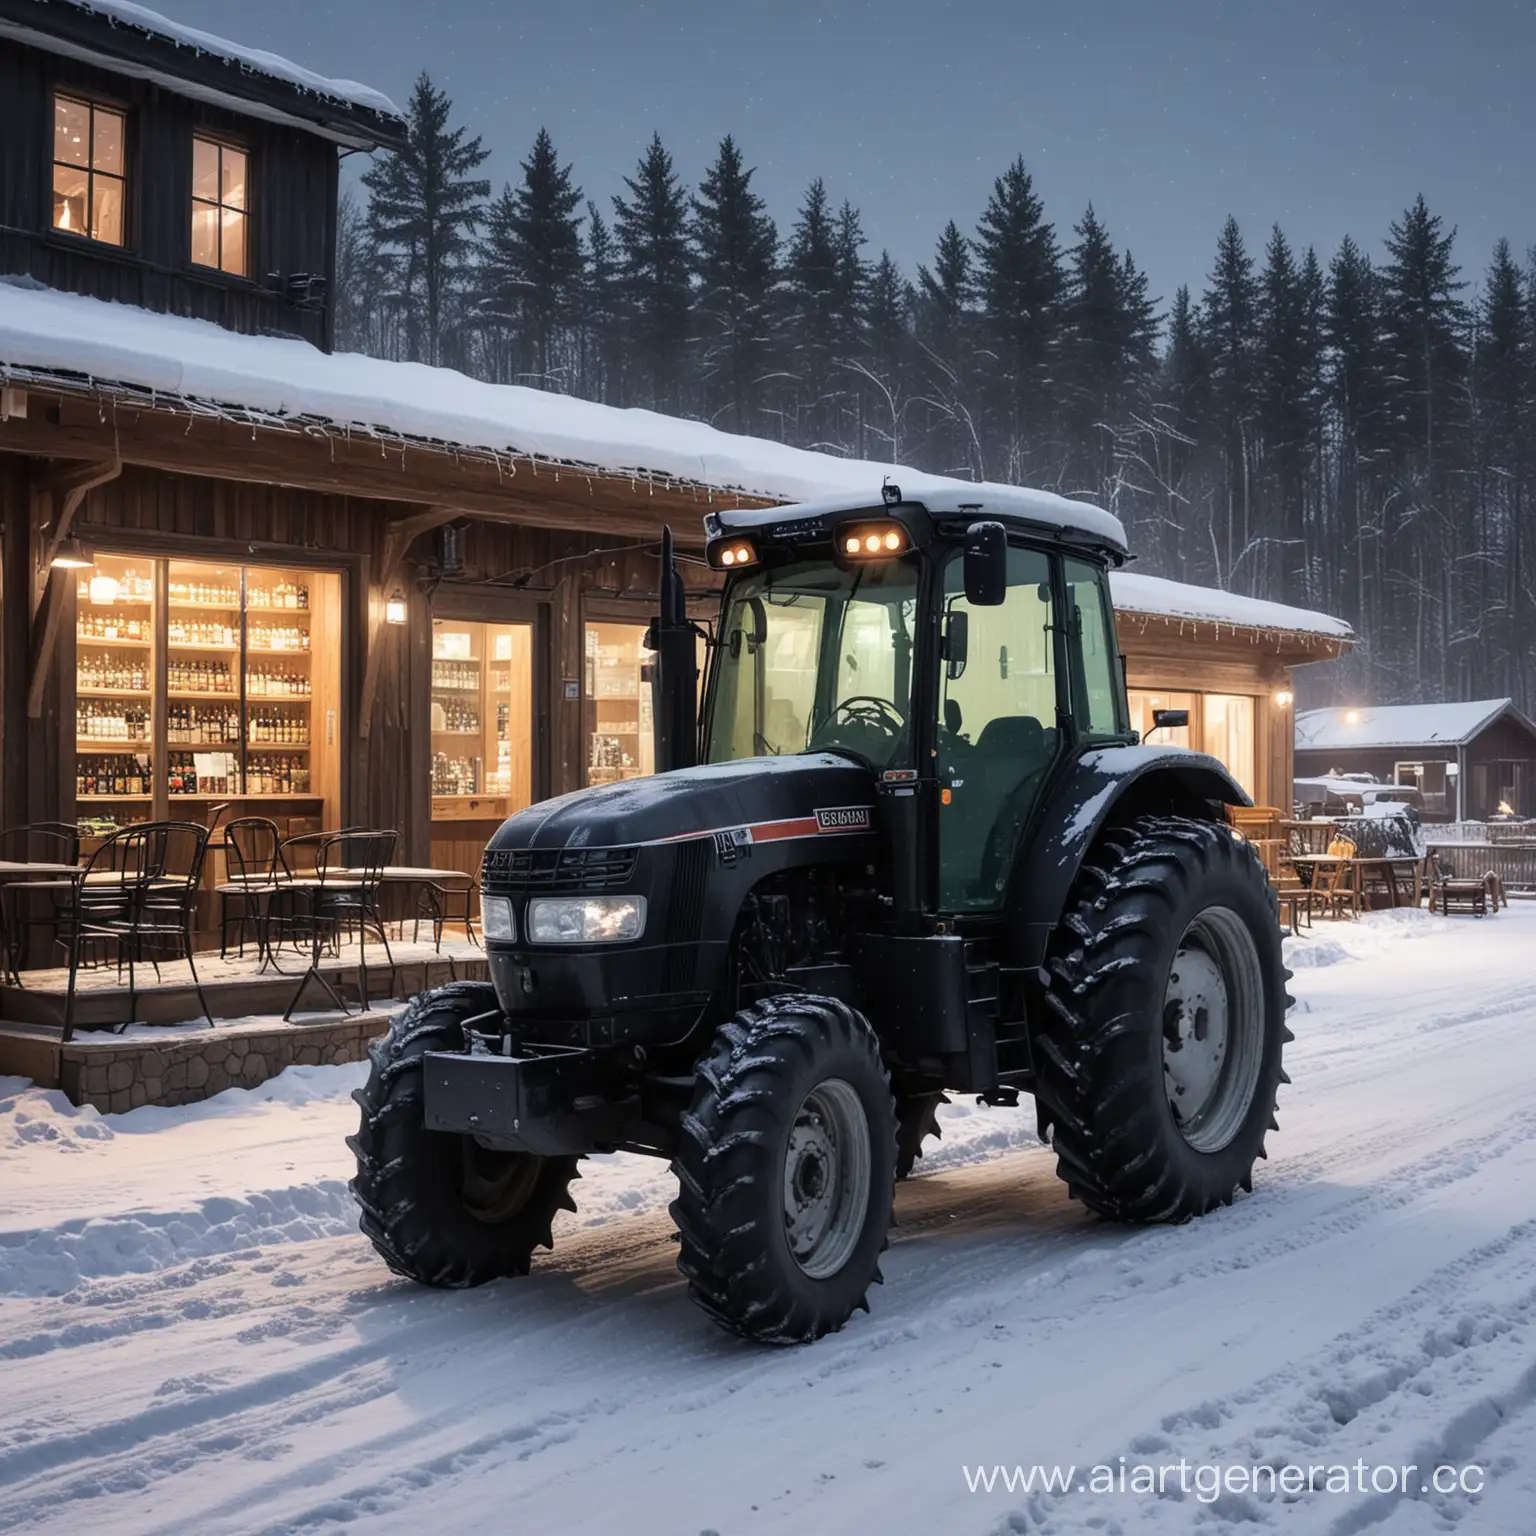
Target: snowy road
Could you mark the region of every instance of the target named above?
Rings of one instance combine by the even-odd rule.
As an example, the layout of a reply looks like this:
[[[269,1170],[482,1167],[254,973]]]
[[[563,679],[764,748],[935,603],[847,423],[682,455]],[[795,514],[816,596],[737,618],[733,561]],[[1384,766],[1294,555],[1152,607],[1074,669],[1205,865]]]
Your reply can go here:
[[[1280,1124],[1252,1197],[1185,1229],[1119,1230],[1070,1205],[1024,1112],[952,1110],[942,1149],[897,1196],[899,1226],[872,1315],[814,1346],[778,1353],[735,1344],[688,1305],[675,1272],[664,1169],[635,1159],[597,1160],[575,1192],[581,1207],[533,1279],[462,1294],[429,1294],[390,1277],[354,1229],[344,1189],[354,1069],[309,1069],[196,1109],[100,1118],[0,1083],[0,1532],[535,1531],[574,1536],[781,1532],[1248,1531],[1526,1536],[1536,1518],[1536,904],[1481,922],[1389,913],[1293,943],[1296,1041]],[[1109,1493],[969,1492],[964,1467],[1106,1465],[1478,1467],[1481,1494],[1339,1492],[1183,1494]]]

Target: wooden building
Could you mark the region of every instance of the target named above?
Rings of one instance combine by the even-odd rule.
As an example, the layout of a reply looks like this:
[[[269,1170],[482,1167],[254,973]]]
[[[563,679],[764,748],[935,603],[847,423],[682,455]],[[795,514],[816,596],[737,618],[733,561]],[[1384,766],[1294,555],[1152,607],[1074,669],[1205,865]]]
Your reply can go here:
[[[1508,698],[1454,703],[1320,709],[1304,712],[1296,720],[1296,772],[1302,775],[1330,776],[1368,774],[1376,782],[1418,788],[1430,819],[1480,822],[1498,814],[1536,817],[1536,727]]]
[[[402,124],[382,97],[210,39],[120,23],[67,0],[0,0],[0,733],[3,824],[78,820],[104,828],[150,817],[206,818],[216,805],[272,816],[288,832],[359,824],[400,828],[402,860],[476,870],[485,840],[507,813],[548,795],[651,770],[642,634],[656,600],[655,542],[664,523],[696,545],[711,505],[785,502],[898,478],[913,495],[934,478],[728,435],[704,425],[466,379],[449,371],[328,353],[337,156],[343,149],[396,143]],[[1115,587],[1133,702],[1143,726],[1159,704],[1192,710],[1182,738],[1224,757],[1258,800],[1278,802],[1290,776],[1290,667],[1337,653],[1349,631],[1329,619],[1123,574]],[[702,614],[711,610],[711,573],[690,565]]]

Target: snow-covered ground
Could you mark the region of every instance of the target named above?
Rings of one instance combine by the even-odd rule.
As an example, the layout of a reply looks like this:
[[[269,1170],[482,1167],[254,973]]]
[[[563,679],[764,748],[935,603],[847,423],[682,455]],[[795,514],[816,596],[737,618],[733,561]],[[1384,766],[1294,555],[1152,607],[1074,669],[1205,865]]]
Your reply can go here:
[[[1252,1531],[1526,1536],[1536,1524],[1536,903],[1481,922],[1404,912],[1319,928],[1291,946],[1298,1003],[1281,1127],[1249,1199],[1184,1229],[1119,1230],[1069,1204],[1025,1111],[950,1110],[942,1146],[898,1194],[898,1231],[870,1315],[816,1345],[778,1353],[734,1343],[688,1304],[674,1268],[664,1168],[638,1159],[595,1159],[576,1190],[581,1207],[533,1278],[468,1293],[429,1293],[392,1278],[355,1230],[345,1190],[357,1068],[295,1068],[273,1083],[195,1107],[100,1117],[10,1079],[0,1093],[0,1530],[211,1533],[256,1531],[704,1533]],[[1105,1466],[1115,1475],[1162,1466],[1164,1493],[969,1491],[966,1469]],[[1279,1494],[1232,1491],[1255,1467],[1347,1469],[1352,1491]],[[1480,1493],[1421,1494],[1425,1478],[1442,1462]],[[1370,1492],[1370,1477],[1412,1462],[1409,1495]]]

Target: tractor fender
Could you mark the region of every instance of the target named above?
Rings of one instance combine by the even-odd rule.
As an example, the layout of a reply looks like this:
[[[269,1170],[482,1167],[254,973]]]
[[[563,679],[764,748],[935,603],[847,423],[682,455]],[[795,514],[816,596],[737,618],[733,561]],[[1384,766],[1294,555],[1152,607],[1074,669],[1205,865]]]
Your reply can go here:
[[[1216,805],[1251,805],[1251,799],[1219,760],[1206,754],[1171,746],[1115,746],[1090,750],[1072,762],[1050,790],[1031,835],[1022,848],[1009,883],[1005,908],[1009,955],[1015,964],[1033,968],[1043,963],[1047,942],[1062,916],[1082,862],[1106,823],[1129,814],[1170,813],[1216,820]]]

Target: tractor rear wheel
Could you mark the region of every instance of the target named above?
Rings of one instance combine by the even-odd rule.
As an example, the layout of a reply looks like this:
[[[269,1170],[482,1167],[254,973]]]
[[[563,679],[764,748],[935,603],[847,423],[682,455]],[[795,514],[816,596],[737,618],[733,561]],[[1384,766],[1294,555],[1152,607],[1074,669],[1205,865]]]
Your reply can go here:
[[[576,1157],[549,1158],[483,1147],[473,1137],[429,1131],[423,1125],[423,1057],[429,1051],[463,1051],[465,1022],[499,1006],[489,983],[460,981],[416,997],[393,1021],[387,1035],[370,1049],[371,1071],[366,1085],[352,1094],[362,1110],[359,1131],[347,1140],[358,1162],[351,1188],[361,1210],[360,1226],[391,1269],[404,1276],[435,1287],[461,1288],[528,1271],[534,1248],[552,1246],[551,1224],[558,1209],[576,1210],[567,1187],[578,1176]]]
[[[779,996],[750,1006],[720,1028],[699,1064],[692,1103],[682,1118],[679,1149],[672,1166],[680,1187],[671,1211],[682,1238],[679,1265],[694,1301],[727,1330],[755,1341],[788,1344],[814,1339],[840,1328],[865,1300],[869,1284],[880,1281],[879,1262],[892,1220],[896,1128],[890,1084],[874,1031],[860,1014],[832,997]]]
[[[1069,1193],[1100,1214],[1118,1220],[1180,1222],[1231,1202],[1237,1188],[1252,1189],[1252,1170],[1274,1121],[1277,1087],[1286,1080],[1281,1061],[1288,998],[1276,899],[1257,855],[1226,826],[1176,817],[1145,817],[1107,831],[1085,861],[1047,956],[1045,1004],[1035,1037],[1036,1100],[1042,1136],[1049,1134]]]

